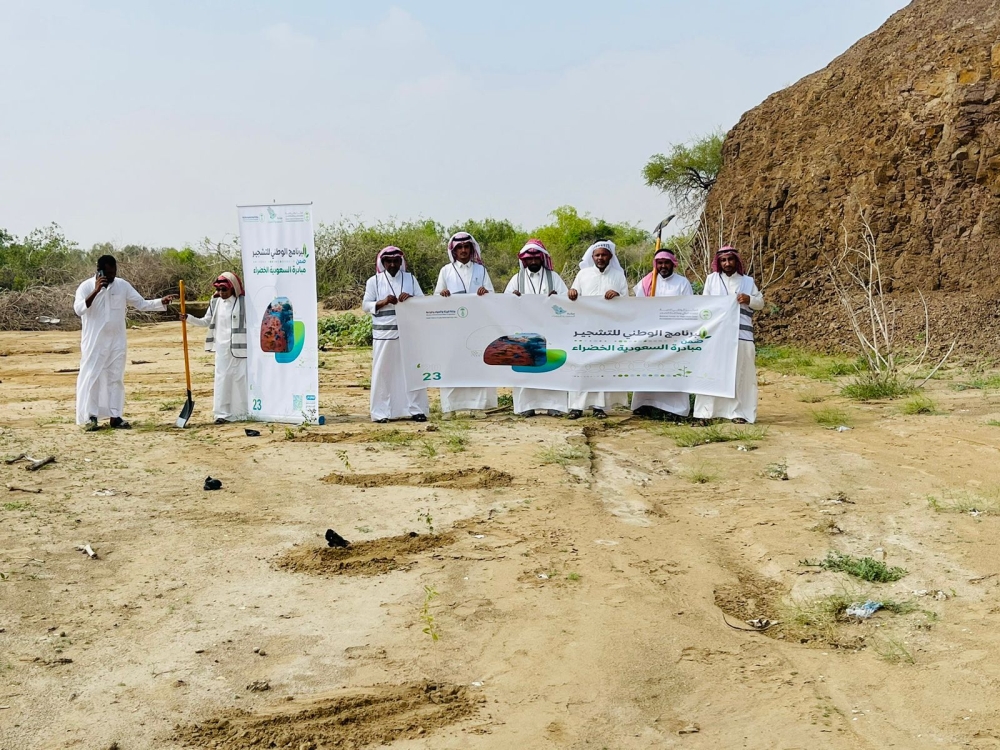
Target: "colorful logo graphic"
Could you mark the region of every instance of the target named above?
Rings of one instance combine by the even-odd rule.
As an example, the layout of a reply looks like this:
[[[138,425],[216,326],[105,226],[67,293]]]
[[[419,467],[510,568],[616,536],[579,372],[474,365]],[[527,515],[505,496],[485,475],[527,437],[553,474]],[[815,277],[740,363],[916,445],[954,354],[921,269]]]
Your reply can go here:
[[[266,309],[262,320],[260,336],[260,345],[263,352],[275,353],[276,363],[289,363],[295,360],[301,353],[304,345],[305,331],[304,323],[295,320],[292,305],[286,297],[278,297],[273,300]]]
[[[491,342],[484,351],[483,360],[485,364],[497,366],[511,366],[512,371],[526,373],[542,373],[551,371],[560,367],[566,362],[567,356],[564,350],[548,349],[546,340],[542,335],[535,333],[519,333],[512,335],[504,335]]]

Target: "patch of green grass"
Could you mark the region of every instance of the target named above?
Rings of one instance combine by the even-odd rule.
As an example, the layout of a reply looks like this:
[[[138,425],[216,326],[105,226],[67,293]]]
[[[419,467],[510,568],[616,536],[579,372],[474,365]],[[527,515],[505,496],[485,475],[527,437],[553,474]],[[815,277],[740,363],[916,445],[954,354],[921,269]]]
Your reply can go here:
[[[916,395],[902,404],[900,408],[901,412],[906,415],[922,415],[935,413],[935,402],[931,399],[923,395]]]
[[[820,380],[826,380],[858,373],[867,367],[862,360],[844,355],[828,355],[811,352],[790,346],[762,346],[757,349],[756,363],[759,367],[788,375],[800,375]]]
[[[553,444],[547,448],[540,451],[536,456],[541,464],[556,464],[565,466],[573,462],[581,460],[589,457],[589,451],[586,446],[574,445],[569,445],[557,446]]]
[[[822,394],[811,392],[801,394],[798,400],[804,403],[819,403],[825,400],[826,396]]]
[[[833,428],[840,426],[852,427],[854,423],[852,418],[846,410],[835,408],[826,408],[824,409],[818,409],[813,412],[813,416],[816,423],[824,427]]]
[[[692,483],[697,484],[707,484],[715,480],[716,476],[702,464],[698,467],[690,470],[685,474],[685,478]]]
[[[513,398],[512,394],[498,394],[498,408],[513,408]]]
[[[705,427],[653,425],[653,429],[660,434],[673,439],[678,447],[694,447],[700,445],[738,441],[748,443],[763,440],[767,433],[767,427],[755,425],[737,425],[711,424]]]
[[[995,390],[1000,389],[1000,374],[988,375],[990,376],[980,374],[966,381],[955,382],[951,386],[952,390],[963,391],[972,389],[983,390]]]
[[[2,504],[3,510],[8,511],[13,511],[26,510],[31,507],[29,502],[25,501],[13,501]]]
[[[985,425],[1000,427],[1000,420],[994,420],[988,420]]]
[[[377,432],[371,437],[371,441],[389,445],[400,445],[405,446],[410,444],[418,438],[417,432],[409,432],[397,429],[390,430]]]
[[[831,571],[844,572],[859,579],[875,583],[884,583],[898,581],[909,572],[900,567],[889,567],[884,562],[876,560],[870,557],[857,558],[853,556],[834,551],[830,551],[824,559],[817,561],[803,560],[802,565],[820,567]]]
[[[177,410],[185,403],[185,399],[175,399],[161,402],[158,408],[159,412],[171,412]]]
[[[856,378],[842,387],[841,391],[842,395],[857,401],[889,400],[912,394],[916,391],[915,387],[902,381],[897,377],[867,373]]]
[[[456,453],[465,451],[469,441],[467,435],[457,434],[449,434],[446,440],[449,451],[453,453]]]
[[[904,615],[917,611],[918,607],[911,601],[898,602],[894,600],[882,599],[868,590],[857,590],[845,588],[839,592],[818,598],[796,601],[784,606],[781,614],[784,630],[795,638],[810,639],[818,636],[833,640],[836,625],[853,620],[846,613],[848,608],[853,604],[873,599],[881,602],[882,609],[893,614]]]
[[[957,492],[951,492],[939,499],[933,496],[928,496],[928,505],[937,512],[945,512],[969,514],[974,516],[989,515],[1000,515],[1000,494],[996,491],[991,492],[989,496],[985,497],[962,491]]]
[[[426,439],[422,439],[419,451],[419,455],[426,458],[434,458],[437,454],[437,450],[433,443]]]
[[[575,572],[570,572],[567,576],[567,580],[575,582],[581,580],[581,575]]]

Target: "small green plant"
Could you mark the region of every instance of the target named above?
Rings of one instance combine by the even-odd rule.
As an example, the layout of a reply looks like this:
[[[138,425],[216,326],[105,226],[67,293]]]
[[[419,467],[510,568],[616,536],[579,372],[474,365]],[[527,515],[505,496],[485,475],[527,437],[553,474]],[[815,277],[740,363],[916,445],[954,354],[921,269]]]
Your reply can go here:
[[[860,375],[842,387],[841,392],[844,396],[857,401],[889,400],[912,394],[917,389],[910,383],[902,380],[897,376],[889,374],[880,374],[871,372]]]
[[[835,408],[826,408],[813,411],[813,416],[816,423],[824,427],[833,428],[840,426],[852,427],[854,423],[850,415],[846,410]]]
[[[901,408],[901,412],[906,415],[912,415],[933,414],[935,411],[935,404],[933,400],[923,395],[916,395],[902,404]]]
[[[461,434],[452,434],[448,436],[446,442],[451,453],[456,453],[465,451],[468,443],[468,437]]]
[[[890,663],[902,663],[913,664],[915,661],[913,655],[906,646],[904,642],[897,638],[891,637],[884,637],[877,640],[873,646],[876,653],[884,660]]]
[[[715,480],[716,476],[712,473],[703,465],[698,467],[687,472],[686,477],[691,483],[698,484],[706,484]]]
[[[424,585],[424,599],[420,619],[424,624],[422,632],[430,636],[433,642],[439,641],[440,634],[434,617],[430,610],[430,603],[440,595],[432,586]]]
[[[589,457],[589,450],[586,446],[578,445],[569,445],[557,446],[553,444],[549,447],[540,451],[536,456],[541,464],[556,464],[565,466],[575,461],[581,460]]]
[[[574,572],[570,572],[567,576],[567,580],[575,582],[580,581],[581,577],[579,573]]]
[[[419,451],[419,455],[426,458],[434,458],[437,454],[437,450],[433,443],[426,439],[422,439]]]
[[[824,559],[817,561],[802,560],[800,564],[812,567],[820,567],[827,570],[843,572],[863,580],[875,583],[884,583],[898,581],[909,572],[901,567],[889,567],[883,562],[870,557],[857,558],[837,551],[830,551]]]
[[[821,394],[812,392],[802,394],[799,398],[799,401],[805,403],[819,403],[825,400],[825,396]]]
[[[770,463],[763,469],[762,474],[766,478],[774,480],[785,481],[789,479],[787,462],[786,461]]]
[[[499,394],[498,397],[498,408],[504,409],[505,408],[513,408],[513,396],[510,394]]]
[[[988,420],[985,425],[991,426],[1000,427],[1000,420],[992,419],[994,420]]]
[[[349,459],[348,453],[344,450],[336,450],[335,453],[340,459],[344,465],[345,469],[349,471],[351,470],[351,465]]]
[[[293,440],[295,437],[295,432],[289,427],[285,427],[284,434],[286,440]]]
[[[434,529],[433,520],[429,508],[421,512],[419,512],[417,517],[418,521],[422,521],[426,526],[429,534],[434,535]]]

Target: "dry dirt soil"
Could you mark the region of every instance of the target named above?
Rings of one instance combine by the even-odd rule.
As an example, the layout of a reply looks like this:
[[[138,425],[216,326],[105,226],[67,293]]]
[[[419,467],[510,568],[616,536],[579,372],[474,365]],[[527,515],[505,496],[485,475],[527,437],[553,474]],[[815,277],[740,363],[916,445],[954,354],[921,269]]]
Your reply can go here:
[[[608,748],[1000,748],[1000,574],[997,477],[1000,393],[980,388],[956,390],[971,374],[954,369],[928,387],[935,413],[903,415],[899,402],[858,405],[837,396],[837,384],[761,371],[762,440],[679,447],[668,429],[618,413],[605,423],[493,415],[486,419],[374,425],[367,421],[367,350],[327,353],[321,375],[325,427],[259,426],[261,437],[247,437],[243,425],[211,425],[211,359],[195,356],[196,417],[186,431],[173,427],[184,394],[177,328],[161,324],[130,330],[127,409],[135,430],[86,434],[72,423],[75,373],[78,333],[0,333],[0,456],[57,457],[36,473],[0,462],[0,745],[3,750],[182,748]],[[908,572],[899,582],[875,584],[807,564],[833,551],[880,558]],[[871,599],[890,604],[867,621],[845,619],[843,606]],[[841,410],[831,419],[854,427],[840,433],[816,422],[820,410]],[[346,551],[325,548],[327,527],[354,542]],[[786,464],[788,481],[767,477],[772,464]],[[207,474],[223,480],[220,492],[201,489]],[[759,632],[746,622],[760,617],[775,623]],[[96,560],[77,549],[90,544]]]

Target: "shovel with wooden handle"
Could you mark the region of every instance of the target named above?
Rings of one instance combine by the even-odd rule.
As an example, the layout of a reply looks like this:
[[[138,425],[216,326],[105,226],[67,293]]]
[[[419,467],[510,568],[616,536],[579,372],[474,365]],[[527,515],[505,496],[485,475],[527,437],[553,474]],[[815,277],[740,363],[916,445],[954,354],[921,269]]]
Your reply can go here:
[[[656,240],[654,254],[654,260],[653,277],[650,294],[651,298],[656,296],[656,285],[658,274],[655,267],[655,256],[661,248],[661,243],[662,231],[675,217],[674,213],[658,224],[654,231],[656,234]]]
[[[194,402],[192,396],[191,378],[188,349],[186,322],[185,295],[184,283],[182,279],[179,283],[180,309],[182,320],[182,333],[184,357],[186,381],[186,401],[178,418],[176,421],[175,426],[179,428],[186,428],[194,409]]]

